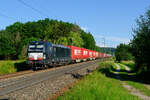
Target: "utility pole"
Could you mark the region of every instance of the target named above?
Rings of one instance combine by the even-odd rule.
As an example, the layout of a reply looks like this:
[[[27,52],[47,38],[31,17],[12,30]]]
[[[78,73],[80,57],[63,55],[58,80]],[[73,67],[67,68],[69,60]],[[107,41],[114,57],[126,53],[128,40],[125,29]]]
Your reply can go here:
[[[103,39],[103,42],[102,42],[104,46],[103,49],[104,47],[103,51],[104,49],[104,53],[105,55],[106,51],[105,46],[105,41],[106,43],[105,37],[101,38]],[[103,54],[103,58],[104,56]]]
[[[104,53],[106,53],[105,44],[105,36],[104,39]]]
[[[102,37],[103,41],[104,49],[104,53],[106,53],[105,44],[105,36],[103,39]]]

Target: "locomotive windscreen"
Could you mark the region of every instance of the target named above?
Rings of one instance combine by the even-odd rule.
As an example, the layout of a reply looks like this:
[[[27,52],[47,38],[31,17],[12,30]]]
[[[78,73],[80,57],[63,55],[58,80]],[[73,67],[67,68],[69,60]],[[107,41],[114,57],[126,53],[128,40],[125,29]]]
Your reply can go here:
[[[30,44],[28,50],[30,52],[43,52],[44,48],[44,45],[42,44]]]

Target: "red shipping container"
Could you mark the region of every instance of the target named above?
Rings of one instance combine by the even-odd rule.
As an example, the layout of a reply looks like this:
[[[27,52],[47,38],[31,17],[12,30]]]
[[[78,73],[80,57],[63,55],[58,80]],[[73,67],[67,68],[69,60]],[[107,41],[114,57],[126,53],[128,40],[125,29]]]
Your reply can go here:
[[[92,50],[89,50],[89,56],[90,60],[92,57],[93,59]]]
[[[104,52],[104,57],[105,59],[106,55]]]
[[[96,58],[96,51],[92,51],[93,54],[93,58]]]
[[[102,58],[104,58],[104,53],[102,53]]]
[[[96,58],[99,58],[99,52],[96,52]]]
[[[89,50],[84,48],[82,48],[82,59],[88,59],[89,57]]]
[[[73,46],[67,46],[70,47],[71,51],[71,54],[72,60],[76,60],[84,58],[82,56],[83,52],[82,54],[82,48]]]
[[[102,54],[103,53],[99,52],[99,58],[102,58]]]
[[[94,58],[95,54],[93,50],[92,53],[92,58]]]

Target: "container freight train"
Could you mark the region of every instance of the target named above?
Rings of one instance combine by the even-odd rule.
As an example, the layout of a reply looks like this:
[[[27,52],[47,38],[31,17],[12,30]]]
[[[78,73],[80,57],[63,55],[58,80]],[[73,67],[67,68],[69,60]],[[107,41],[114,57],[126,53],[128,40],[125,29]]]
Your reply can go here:
[[[50,66],[64,65],[66,64],[78,62],[97,59],[99,58],[103,58],[106,57],[106,54],[98,52],[83,48],[72,46],[56,45],[49,42],[43,41],[34,41],[30,43],[27,50],[28,59],[27,60],[27,64],[32,67],[32,69],[42,68],[46,68]]]

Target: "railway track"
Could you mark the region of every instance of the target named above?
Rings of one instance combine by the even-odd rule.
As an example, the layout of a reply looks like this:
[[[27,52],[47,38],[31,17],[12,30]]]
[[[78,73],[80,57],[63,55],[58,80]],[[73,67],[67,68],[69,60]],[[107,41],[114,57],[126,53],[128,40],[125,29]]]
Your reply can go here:
[[[23,71],[10,74],[2,75],[0,75],[0,80],[9,78],[18,76],[31,73],[34,71],[30,70],[26,70],[28,71]]]
[[[75,64],[67,65],[67,67],[62,68],[54,70],[44,71],[39,73],[24,77],[22,77],[18,79],[16,78],[12,80],[0,81],[0,96],[2,96],[6,94],[10,93],[14,91],[16,91],[20,89],[34,85],[46,80],[53,80],[57,77],[61,76],[68,73],[72,73],[83,68],[89,67],[90,66],[95,65],[101,60],[94,60],[96,61],[91,61],[80,63]]]

